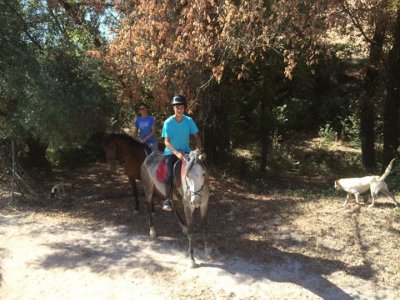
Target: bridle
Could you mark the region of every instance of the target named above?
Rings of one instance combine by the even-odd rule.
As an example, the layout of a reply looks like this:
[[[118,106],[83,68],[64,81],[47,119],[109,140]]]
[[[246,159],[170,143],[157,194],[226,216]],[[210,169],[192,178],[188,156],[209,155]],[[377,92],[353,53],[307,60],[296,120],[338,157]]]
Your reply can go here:
[[[185,175],[185,178],[184,178],[186,185],[186,192],[190,197],[195,196],[200,196],[200,194],[203,189],[205,185],[203,182],[203,185],[197,191],[193,191],[191,190],[189,185],[187,181],[187,176],[186,176],[190,171],[196,162],[197,164],[199,159],[198,156],[195,156],[194,159],[190,160],[189,163],[188,169]]]

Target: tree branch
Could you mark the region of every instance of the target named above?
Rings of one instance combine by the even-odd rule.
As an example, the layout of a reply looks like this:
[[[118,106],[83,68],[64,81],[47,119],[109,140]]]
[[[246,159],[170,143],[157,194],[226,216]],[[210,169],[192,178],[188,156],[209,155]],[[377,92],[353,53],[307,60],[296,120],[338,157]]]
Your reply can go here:
[[[371,44],[374,44],[374,41],[368,37],[363,29],[362,25],[360,24],[359,20],[356,19],[350,11],[350,6],[346,0],[345,0],[342,5],[342,7],[346,14],[348,14],[349,17],[353,24],[360,32],[366,41]]]
[[[60,32],[64,34],[65,37],[67,35],[64,28],[61,25],[56,15],[50,7],[48,7],[48,9],[57,27],[59,28]]]
[[[66,12],[70,15],[76,24],[81,26],[86,24],[86,20],[83,18],[79,16],[79,11],[75,8],[80,5],[79,4],[79,3],[72,5],[66,0],[58,0],[58,1],[62,6]],[[98,48],[102,45],[102,43],[98,35],[99,34],[95,34],[91,33],[93,36],[93,41],[94,45]],[[82,3],[84,2],[79,2]]]
[[[26,35],[31,42],[40,50],[42,51],[43,49],[42,45],[37,41],[35,39],[30,33],[29,30],[27,23],[23,17],[15,8],[11,6],[6,2],[5,3],[5,4],[10,10],[14,12],[17,17],[22,21],[23,30]]]

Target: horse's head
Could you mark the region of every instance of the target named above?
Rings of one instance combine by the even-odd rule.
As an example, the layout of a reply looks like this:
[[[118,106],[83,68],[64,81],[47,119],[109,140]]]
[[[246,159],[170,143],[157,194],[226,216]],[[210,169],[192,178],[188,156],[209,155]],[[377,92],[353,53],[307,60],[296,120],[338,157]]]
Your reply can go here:
[[[111,168],[115,168],[117,163],[117,147],[113,138],[112,135],[109,135],[105,137],[102,143],[103,148],[105,152],[106,158],[106,162]]]
[[[182,174],[183,191],[185,196],[189,200],[191,205],[198,207],[201,205],[203,196],[208,196],[208,177],[206,167],[203,161],[205,158],[205,154],[200,154],[196,151],[192,151],[187,157],[184,168]]]

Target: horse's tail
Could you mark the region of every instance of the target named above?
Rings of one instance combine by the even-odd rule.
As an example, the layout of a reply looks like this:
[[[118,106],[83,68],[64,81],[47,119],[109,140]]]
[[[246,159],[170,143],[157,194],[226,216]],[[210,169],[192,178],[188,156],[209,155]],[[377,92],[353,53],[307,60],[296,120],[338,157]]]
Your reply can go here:
[[[381,181],[385,180],[388,175],[390,174],[392,167],[393,163],[395,159],[392,159],[387,167],[385,171],[379,179],[379,181]]]

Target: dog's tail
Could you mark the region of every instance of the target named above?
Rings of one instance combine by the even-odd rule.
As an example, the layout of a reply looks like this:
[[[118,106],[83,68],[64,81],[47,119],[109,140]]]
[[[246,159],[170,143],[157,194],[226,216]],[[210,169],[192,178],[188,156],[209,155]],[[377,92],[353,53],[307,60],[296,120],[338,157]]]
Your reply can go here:
[[[379,181],[381,181],[385,180],[388,175],[390,174],[392,167],[393,163],[395,159],[392,159],[386,169],[382,176],[379,179]]]

